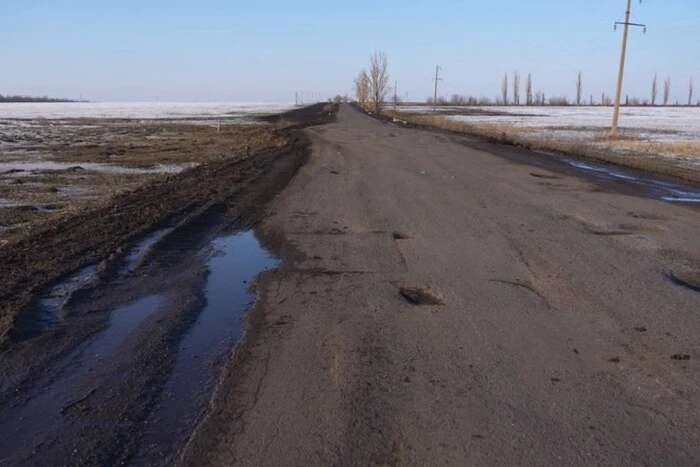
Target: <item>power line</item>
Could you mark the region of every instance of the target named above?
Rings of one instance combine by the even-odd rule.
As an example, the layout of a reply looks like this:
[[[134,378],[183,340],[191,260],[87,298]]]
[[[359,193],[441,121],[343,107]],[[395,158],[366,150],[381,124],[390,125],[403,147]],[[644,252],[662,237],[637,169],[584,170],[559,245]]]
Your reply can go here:
[[[624,22],[615,22],[615,30],[619,24],[624,26],[622,45],[621,55],[618,75],[617,86],[611,133],[611,137],[617,137],[621,96],[622,92],[623,79],[626,55],[628,32],[630,26],[643,27],[646,34],[646,25],[630,22],[631,8],[631,0],[627,0],[627,5]]]

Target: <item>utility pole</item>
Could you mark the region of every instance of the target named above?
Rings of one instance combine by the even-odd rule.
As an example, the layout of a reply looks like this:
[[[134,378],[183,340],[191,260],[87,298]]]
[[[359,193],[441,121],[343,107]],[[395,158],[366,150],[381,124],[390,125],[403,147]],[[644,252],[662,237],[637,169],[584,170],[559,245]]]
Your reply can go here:
[[[610,136],[614,138],[617,137],[621,95],[622,95],[622,91],[623,79],[626,55],[627,43],[629,26],[643,27],[646,34],[646,25],[634,23],[630,23],[631,5],[631,0],[627,0],[627,5],[624,23],[615,22],[615,30],[618,25],[624,25],[623,37],[621,55],[618,75],[617,86],[612,125]]]
[[[398,105],[397,85],[397,82],[395,79],[394,96],[394,107],[396,108]]]
[[[439,72],[441,68],[438,64],[436,67],[436,74],[434,79],[435,83],[434,94],[434,108],[437,109],[437,100],[438,86],[438,82],[442,80],[442,78],[439,78]]]

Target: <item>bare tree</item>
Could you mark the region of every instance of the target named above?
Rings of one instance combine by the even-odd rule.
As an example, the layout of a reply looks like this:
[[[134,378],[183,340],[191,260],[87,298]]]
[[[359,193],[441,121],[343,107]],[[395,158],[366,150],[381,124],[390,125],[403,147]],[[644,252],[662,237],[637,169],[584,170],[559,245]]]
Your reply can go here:
[[[670,76],[664,80],[663,99],[663,106],[667,106],[669,101],[670,95],[670,89],[671,83]]]
[[[658,91],[657,74],[655,73],[653,78],[651,92],[651,105],[654,106],[656,105],[656,101],[658,93]]]
[[[355,91],[357,99],[360,104],[363,108],[367,109],[370,99],[370,79],[365,69],[363,69],[357,76],[354,81],[355,87]]]
[[[513,102],[515,106],[520,105],[520,76],[517,71],[515,71],[513,77]]]
[[[569,106],[570,104],[567,97],[565,96],[561,96],[563,97],[550,97],[548,101],[550,106]]]
[[[501,94],[501,104],[505,106],[506,105],[508,105],[508,73],[506,72],[502,81]]]
[[[540,90],[539,90],[535,93],[534,100],[534,105],[540,106],[544,106],[546,102],[546,98],[544,93]]]
[[[462,100],[463,102],[462,96],[461,96],[458,94],[453,94],[450,99],[449,104],[455,106],[462,105]]]
[[[582,97],[582,73],[583,72],[579,71],[577,76],[576,83],[576,105],[579,106],[581,105]]]
[[[389,92],[388,58],[384,52],[378,51],[371,56],[370,61],[369,84],[370,92],[370,96],[375,112],[380,112],[383,104]]]
[[[525,86],[526,90],[526,105],[528,106],[532,106],[533,104],[532,80],[532,76],[531,73],[528,73],[526,80]]]
[[[691,77],[689,81],[688,101],[688,106],[691,106],[692,104],[692,100],[694,91],[693,86],[693,81]]]

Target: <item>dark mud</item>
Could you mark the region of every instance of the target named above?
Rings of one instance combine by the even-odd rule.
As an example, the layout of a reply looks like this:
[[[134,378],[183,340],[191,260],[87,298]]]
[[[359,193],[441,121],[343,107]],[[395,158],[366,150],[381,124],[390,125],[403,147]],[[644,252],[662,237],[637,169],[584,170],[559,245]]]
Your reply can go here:
[[[2,346],[0,353],[0,431],[9,434],[0,441],[0,465],[98,465],[124,463],[170,464],[206,409],[208,398],[223,360],[242,333],[241,318],[253,300],[251,284],[258,272],[275,264],[259,246],[251,233],[237,234],[254,226],[264,213],[268,202],[282,189],[306,161],[311,146],[305,136],[291,128],[276,129],[285,144],[280,147],[210,163],[158,181],[51,225],[1,250],[0,259],[6,267],[0,273],[1,326]],[[330,121],[323,106],[305,108],[309,121]]]

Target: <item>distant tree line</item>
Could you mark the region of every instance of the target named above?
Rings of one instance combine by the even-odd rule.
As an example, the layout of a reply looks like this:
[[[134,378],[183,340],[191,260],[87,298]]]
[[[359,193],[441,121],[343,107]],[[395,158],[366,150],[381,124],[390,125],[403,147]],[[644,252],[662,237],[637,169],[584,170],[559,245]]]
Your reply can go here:
[[[582,105],[597,106],[613,106],[613,98],[603,92],[598,100],[591,93],[586,100],[584,96],[583,75],[580,70],[576,76],[574,83],[574,100],[569,100],[568,96],[552,96],[548,97],[540,90],[533,93],[533,83],[532,74],[528,73],[525,82],[525,106],[578,106]],[[437,98],[437,105],[474,106],[518,106],[522,105],[520,98],[520,76],[516,70],[511,77],[506,71],[501,81],[500,95],[495,98],[467,96],[460,94],[453,94],[448,100],[447,96]],[[687,95],[687,101],[683,102],[677,101],[670,103],[671,83],[670,76],[664,79],[663,86],[659,97],[659,88],[657,75],[655,73],[652,82],[650,98],[640,98],[627,95],[622,97],[620,105],[629,106],[700,106],[700,101],[693,101],[694,95],[694,90],[692,77],[688,82]],[[428,104],[434,104],[432,96],[425,99]]]
[[[0,93],[0,103],[56,103],[77,102],[72,100],[67,99],[55,98],[50,98],[46,96],[36,97],[30,96],[12,95],[5,96]]]

